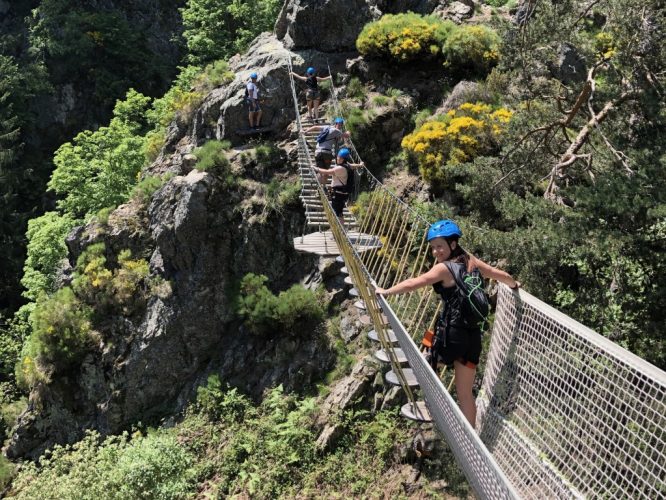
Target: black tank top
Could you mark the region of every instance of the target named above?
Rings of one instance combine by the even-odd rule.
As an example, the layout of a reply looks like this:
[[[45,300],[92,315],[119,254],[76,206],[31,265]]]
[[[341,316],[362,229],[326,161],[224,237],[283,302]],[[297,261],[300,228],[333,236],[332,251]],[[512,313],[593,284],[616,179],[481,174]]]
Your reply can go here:
[[[460,302],[460,296],[455,285],[451,287],[445,287],[442,282],[432,284],[433,290],[441,296],[443,303],[443,309],[441,314],[441,318],[445,327],[452,327],[470,329],[478,329],[478,327],[470,325],[464,320],[462,313],[462,305]]]
[[[309,90],[312,90],[317,91],[318,89],[318,83],[317,78],[316,76],[306,77],[306,85]]]

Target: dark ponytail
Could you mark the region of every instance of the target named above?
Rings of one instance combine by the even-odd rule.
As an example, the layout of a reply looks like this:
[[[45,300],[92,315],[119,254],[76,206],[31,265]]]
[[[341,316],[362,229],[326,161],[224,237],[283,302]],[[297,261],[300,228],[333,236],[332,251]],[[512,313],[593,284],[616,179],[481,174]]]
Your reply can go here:
[[[460,263],[467,265],[469,259],[469,255],[460,245],[458,241],[458,237],[456,235],[455,237],[445,238],[448,244],[451,249],[451,254],[448,260],[453,262]],[[451,242],[456,241],[456,246],[454,250],[451,246]]]

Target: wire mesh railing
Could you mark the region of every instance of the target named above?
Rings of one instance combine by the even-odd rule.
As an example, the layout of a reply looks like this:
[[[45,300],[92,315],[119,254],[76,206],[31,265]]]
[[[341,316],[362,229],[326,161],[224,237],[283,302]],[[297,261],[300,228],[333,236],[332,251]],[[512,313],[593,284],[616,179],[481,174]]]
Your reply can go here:
[[[666,373],[660,370],[528,294],[515,295],[501,286],[490,349],[478,404],[481,437],[501,464],[513,483],[524,496],[537,497],[592,496],[602,498],[666,498]],[[524,444],[519,448],[515,445],[519,441]]]

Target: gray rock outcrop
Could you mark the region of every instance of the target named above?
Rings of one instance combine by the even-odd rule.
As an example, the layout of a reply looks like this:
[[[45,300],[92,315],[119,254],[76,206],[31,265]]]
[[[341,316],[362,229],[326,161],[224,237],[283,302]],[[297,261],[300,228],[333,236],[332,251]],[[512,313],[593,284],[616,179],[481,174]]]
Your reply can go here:
[[[293,50],[304,49],[314,49],[326,52],[334,52],[354,50],[357,37],[365,24],[380,17],[382,12],[376,7],[375,3],[367,0],[288,0],[284,5],[275,26],[275,32],[278,39],[283,41],[286,47]]]

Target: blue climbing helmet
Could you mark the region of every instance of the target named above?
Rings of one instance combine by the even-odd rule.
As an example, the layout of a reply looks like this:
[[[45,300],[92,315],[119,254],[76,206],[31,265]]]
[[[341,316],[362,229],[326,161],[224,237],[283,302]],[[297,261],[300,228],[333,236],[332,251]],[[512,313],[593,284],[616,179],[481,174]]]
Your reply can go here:
[[[344,123],[344,119],[340,117],[336,117],[338,118],[335,118],[334,123],[337,124],[342,124]]]
[[[311,67],[308,67],[307,70],[307,74],[310,75],[314,75],[315,73],[315,68]]]
[[[350,150],[347,148],[341,148],[336,155],[344,159],[346,159],[350,157],[351,155]]]
[[[258,78],[258,74],[256,72],[252,72],[250,75],[251,80],[252,79],[256,79]]]
[[[448,219],[444,219],[446,220],[441,220],[431,225],[427,233],[427,242],[439,237],[448,238],[453,236],[462,237],[462,231],[456,223]]]

